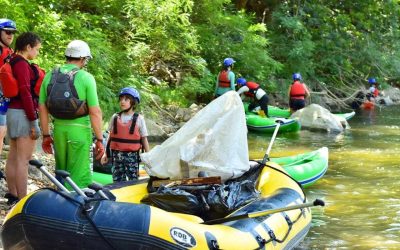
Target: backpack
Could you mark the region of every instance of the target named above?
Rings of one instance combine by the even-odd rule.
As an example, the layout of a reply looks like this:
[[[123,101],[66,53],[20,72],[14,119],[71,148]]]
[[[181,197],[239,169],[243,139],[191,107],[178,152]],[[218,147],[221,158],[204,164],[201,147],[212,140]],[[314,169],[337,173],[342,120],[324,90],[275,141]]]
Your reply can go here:
[[[0,69],[0,81],[4,97],[10,98],[18,96],[18,83],[13,74],[12,68],[15,64],[24,59],[20,57],[16,57],[12,59],[8,58]],[[29,64],[34,73],[34,77],[31,81],[30,86],[31,84],[31,91],[32,97],[37,98],[39,97],[40,89],[42,83],[45,75],[45,71],[36,64]]]
[[[51,79],[49,84],[47,87],[47,95],[46,106],[50,114],[54,117],[60,119],[74,119],[85,116],[89,114],[88,110],[88,106],[86,102],[79,99],[74,83],[75,75],[80,69],[76,68],[71,71],[66,73],[62,73],[58,67],[53,70]]]

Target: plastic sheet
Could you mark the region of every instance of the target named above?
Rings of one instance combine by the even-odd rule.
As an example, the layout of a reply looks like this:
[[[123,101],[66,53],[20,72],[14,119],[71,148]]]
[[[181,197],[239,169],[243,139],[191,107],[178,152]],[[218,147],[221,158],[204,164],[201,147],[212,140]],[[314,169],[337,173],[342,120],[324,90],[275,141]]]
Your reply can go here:
[[[150,175],[162,178],[176,179],[197,177],[200,171],[206,172],[208,176],[220,176],[223,181],[228,179],[235,178],[240,176],[249,169],[248,159],[247,130],[244,111],[242,101],[236,92],[231,91],[214,100],[200,111],[179,130],[162,144],[155,147],[147,153],[141,154],[141,158],[145,165],[145,169]]]

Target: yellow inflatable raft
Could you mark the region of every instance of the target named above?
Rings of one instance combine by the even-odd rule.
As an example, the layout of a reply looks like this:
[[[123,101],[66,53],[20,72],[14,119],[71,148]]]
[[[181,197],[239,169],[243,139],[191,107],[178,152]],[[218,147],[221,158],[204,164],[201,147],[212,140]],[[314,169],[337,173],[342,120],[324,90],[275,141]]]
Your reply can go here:
[[[139,202],[147,193],[147,181],[141,180],[135,184],[123,187],[112,187],[111,192],[116,196],[116,201],[97,199],[87,200],[75,193],[67,193],[49,189],[42,189],[32,193],[17,203],[7,216],[3,225],[1,235],[4,249],[188,249],[289,249],[295,247],[306,235],[311,225],[311,208],[294,209],[289,211],[272,213],[267,215],[261,214],[244,219],[222,222],[218,224],[204,222],[199,216],[168,212]],[[257,180],[256,188],[262,193],[260,198],[238,209],[226,217],[234,217],[253,214],[263,210],[276,209],[305,204],[306,198],[299,184],[287,175],[278,165],[272,163],[263,168]]]

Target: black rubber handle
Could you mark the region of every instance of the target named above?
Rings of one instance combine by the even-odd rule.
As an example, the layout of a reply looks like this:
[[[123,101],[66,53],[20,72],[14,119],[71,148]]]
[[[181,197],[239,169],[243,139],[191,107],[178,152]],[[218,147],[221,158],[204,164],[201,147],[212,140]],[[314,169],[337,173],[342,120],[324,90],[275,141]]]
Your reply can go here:
[[[314,206],[325,206],[325,202],[323,200],[317,199],[313,202]]]
[[[57,170],[56,169],[55,174],[61,176],[62,178],[66,178],[70,176],[70,173],[64,170]]]
[[[99,184],[95,183],[91,183],[93,184],[88,185],[88,188],[93,190],[98,191],[103,189],[103,186]]]
[[[42,167],[43,165],[39,160],[33,159],[35,160],[29,160],[29,164],[34,166],[38,168]]]

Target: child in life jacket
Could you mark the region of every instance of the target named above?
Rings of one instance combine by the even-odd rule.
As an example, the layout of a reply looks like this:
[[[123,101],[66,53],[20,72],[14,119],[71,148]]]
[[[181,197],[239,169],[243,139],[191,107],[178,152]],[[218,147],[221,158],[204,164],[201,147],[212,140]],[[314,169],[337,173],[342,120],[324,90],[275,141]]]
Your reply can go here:
[[[237,92],[244,100],[244,97],[248,97],[252,99],[252,101],[248,107],[249,112],[255,108],[255,107],[260,106],[261,110],[260,109],[259,115],[263,116],[264,117],[268,117],[268,105],[269,99],[267,94],[264,90],[260,88],[259,84],[258,84],[254,82],[249,82],[244,78],[238,78],[237,81],[238,86],[240,87]]]
[[[149,146],[147,138],[148,134],[144,118],[139,113],[135,112],[136,107],[140,102],[140,97],[139,92],[135,89],[130,87],[122,88],[119,94],[119,103],[121,111],[112,116],[109,127],[110,134],[107,141],[107,149],[101,160],[101,164],[105,164],[111,156],[113,182],[117,182],[138,179],[139,175],[139,168],[140,158],[139,154],[141,149],[148,153],[149,149]]]

